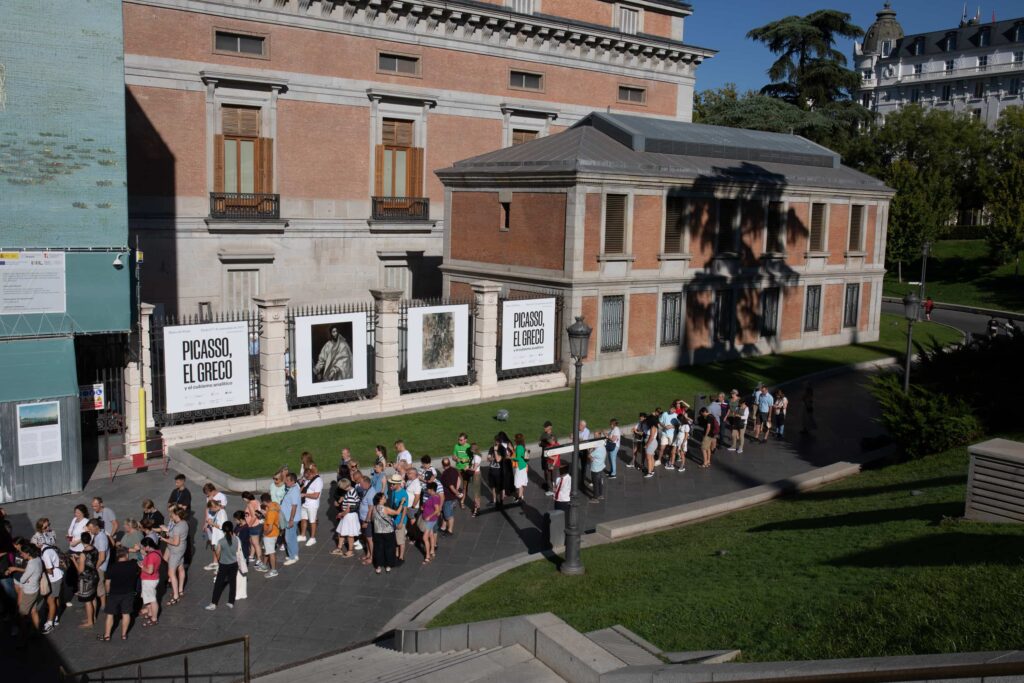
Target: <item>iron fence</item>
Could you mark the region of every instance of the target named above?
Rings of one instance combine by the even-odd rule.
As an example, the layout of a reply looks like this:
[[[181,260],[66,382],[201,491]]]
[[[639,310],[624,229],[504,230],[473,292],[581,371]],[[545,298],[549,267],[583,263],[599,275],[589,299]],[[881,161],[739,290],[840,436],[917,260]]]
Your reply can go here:
[[[539,291],[525,292],[512,293],[499,299],[496,359],[497,365],[497,379],[503,380],[550,373],[561,370],[562,349],[563,317],[564,300],[561,293],[553,291]],[[546,299],[555,298],[555,318],[553,331],[554,337],[554,354],[552,364],[520,368],[502,369],[504,329],[504,306],[507,301],[521,300]]]
[[[399,384],[401,393],[411,393],[472,384],[475,380],[474,357],[475,303],[471,300],[440,299],[402,301],[400,305],[399,334],[399,355],[400,361]],[[450,332],[437,329],[421,329],[423,344],[415,351],[421,354],[421,361],[429,356],[435,356],[430,361],[419,363],[424,367],[431,366],[442,367],[436,357],[450,352],[452,360],[458,367],[453,368],[453,375],[431,379],[409,380],[409,312],[414,309],[441,306],[458,306],[463,305],[467,306],[466,345],[466,361],[464,369],[459,363],[458,352],[457,326],[453,318]]]
[[[288,408],[293,409],[368,399],[377,396],[376,371],[375,363],[376,357],[375,338],[377,323],[377,313],[374,303],[362,303],[326,305],[289,308],[287,318],[287,347],[285,363]],[[311,321],[310,347],[308,355],[296,345],[296,321],[302,318],[324,316],[342,316],[354,313],[366,313],[364,330],[356,329],[356,324],[351,324],[350,336],[346,340],[352,352],[350,367],[354,373],[356,366],[355,362],[359,347],[362,346],[365,353],[366,375],[366,387],[338,392],[328,392],[300,396],[297,379],[299,363],[306,362],[310,364],[309,371],[312,385],[319,383],[315,378],[319,352],[323,343],[314,338],[313,329],[320,325],[333,326],[329,317],[317,322]],[[365,338],[359,339],[361,332]],[[344,327],[341,336],[345,337]],[[341,326],[347,322],[342,319]]]
[[[262,322],[257,311],[242,311],[215,314],[203,317],[196,315],[176,316],[172,314],[153,317],[151,321],[150,338],[154,420],[158,427],[192,423],[259,414],[263,407],[260,384],[260,339]],[[246,321],[248,337],[248,359],[249,401],[242,404],[174,413],[167,412],[167,387],[164,358],[164,330],[169,327],[239,321]]]

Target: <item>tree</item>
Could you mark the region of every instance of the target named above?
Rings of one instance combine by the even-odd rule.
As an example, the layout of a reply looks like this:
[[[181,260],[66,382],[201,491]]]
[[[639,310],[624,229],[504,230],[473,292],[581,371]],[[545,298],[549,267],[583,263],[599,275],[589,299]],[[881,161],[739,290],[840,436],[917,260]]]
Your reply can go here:
[[[1020,107],[1008,107],[1001,115],[994,133],[990,156],[984,169],[986,207],[992,222],[986,233],[986,239],[992,256],[1003,263],[1014,262],[1016,276],[1020,276],[1020,254],[1024,249],[1024,110]]]
[[[898,279],[902,283],[902,264],[919,255],[924,241],[934,241],[945,231],[949,219],[956,206],[950,177],[934,169],[922,168],[910,160],[903,158],[894,161],[884,179],[896,192],[890,204],[886,252],[886,260],[897,265]]]
[[[848,100],[851,91],[859,85],[859,75],[846,68],[846,56],[835,48],[836,37],[857,38],[865,33],[860,27],[852,23],[850,14],[834,10],[819,10],[804,16],[792,15],[747,32],[748,38],[765,44],[771,52],[779,56],[766,73],[772,81],[762,89],[762,93],[779,98],[805,109],[812,109],[834,102]]]

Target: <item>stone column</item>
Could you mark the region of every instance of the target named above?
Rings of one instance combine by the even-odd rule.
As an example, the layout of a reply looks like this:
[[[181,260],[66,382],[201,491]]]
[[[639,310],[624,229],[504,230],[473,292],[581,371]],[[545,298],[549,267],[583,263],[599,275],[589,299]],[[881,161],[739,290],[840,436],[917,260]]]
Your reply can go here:
[[[397,408],[401,399],[399,376],[401,366],[399,336],[400,302],[404,292],[397,289],[371,289],[370,291],[376,303],[377,313],[377,322],[375,334],[375,380],[377,387],[377,396],[383,411]]]
[[[498,309],[501,284],[489,281],[477,281],[472,284],[476,308],[473,357],[477,384],[485,396],[487,390],[497,384]]]
[[[147,428],[155,428],[155,420],[153,408],[152,355],[151,339],[150,335],[152,316],[155,306],[143,302],[140,307],[141,318],[140,323],[140,340],[142,376],[142,385],[146,393],[146,406]]]
[[[260,334],[260,374],[261,396],[263,403],[263,415],[268,427],[281,426],[288,423],[287,387],[286,382],[285,354],[287,347],[287,304],[290,298],[284,297],[274,298],[254,297],[253,301],[258,308],[262,321],[262,330]]]
[[[151,353],[150,337],[151,319],[154,306],[144,303],[140,307],[140,318],[138,346],[140,356],[138,360],[130,362],[125,369],[124,380],[124,405],[127,439],[124,455],[142,451],[149,428],[155,426],[153,415]],[[142,425],[140,418],[140,389],[145,389],[145,426]]]

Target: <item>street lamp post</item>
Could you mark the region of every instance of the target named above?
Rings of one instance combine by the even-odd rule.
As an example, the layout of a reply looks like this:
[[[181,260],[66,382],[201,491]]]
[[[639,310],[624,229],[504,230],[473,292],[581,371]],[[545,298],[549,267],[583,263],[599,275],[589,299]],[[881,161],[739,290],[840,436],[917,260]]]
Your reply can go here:
[[[912,354],[912,331],[914,322],[917,320],[920,301],[914,293],[910,291],[903,299],[903,303],[905,310],[905,316],[908,322],[907,343],[904,378],[904,392],[909,393],[910,374]]]
[[[919,296],[919,301],[924,303],[925,297],[926,277],[927,265],[927,261],[930,254],[930,249],[931,245],[930,241],[925,240],[922,245],[922,262],[920,283]]]
[[[569,340],[570,354],[574,361],[575,369],[574,415],[572,428],[573,448],[570,470],[574,482],[570,490],[570,498],[569,513],[565,532],[566,540],[565,560],[560,567],[561,573],[568,575],[582,575],[585,570],[580,558],[580,550],[581,534],[579,522],[579,499],[576,491],[582,483],[577,474],[577,463],[579,459],[580,440],[578,427],[580,420],[580,390],[583,361],[587,355],[589,340],[592,330],[584,321],[582,316],[577,316],[574,323],[567,328]]]

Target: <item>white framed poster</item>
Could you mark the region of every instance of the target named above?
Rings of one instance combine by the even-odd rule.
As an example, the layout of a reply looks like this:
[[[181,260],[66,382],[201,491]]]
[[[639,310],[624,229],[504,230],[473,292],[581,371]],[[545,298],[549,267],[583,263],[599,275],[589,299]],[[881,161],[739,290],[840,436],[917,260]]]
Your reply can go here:
[[[168,414],[247,404],[250,400],[248,321],[242,321],[164,327],[164,341],[165,409]]]
[[[61,462],[62,452],[59,402],[53,401],[39,403],[19,404],[17,408],[18,430],[18,456],[19,466],[27,466],[53,462]]]
[[[65,254],[61,252],[0,252],[0,315],[62,313],[66,312],[66,293]]]
[[[469,307],[465,304],[451,305],[410,308],[407,314],[407,351],[406,376],[408,381],[419,381],[467,375],[468,351],[468,323]]]
[[[363,312],[299,317],[295,319],[296,392],[299,397],[359,390],[367,388],[367,314]]]
[[[500,366],[502,370],[506,370],[551,365],[555,362],[555,337],[558,332],[555,328],[556,318],[556,298],[543,299],[505,300],[502,304],[502,340]]]

